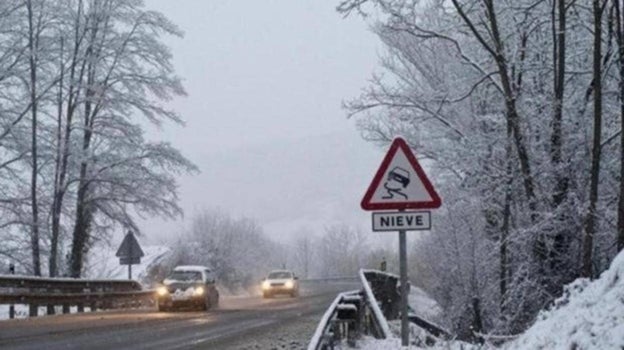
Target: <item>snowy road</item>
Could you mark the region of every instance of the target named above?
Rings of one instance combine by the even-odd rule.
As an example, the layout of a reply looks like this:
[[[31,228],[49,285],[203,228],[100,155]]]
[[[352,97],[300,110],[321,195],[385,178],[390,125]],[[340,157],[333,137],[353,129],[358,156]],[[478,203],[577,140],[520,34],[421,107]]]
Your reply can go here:
[[[207,312],[184,311],[161,313],[151,310],[140,310],[105,312],[55,316],[0,322],[0,349],[91,349],[195,349],[266,348],[261,344],[272,344],[274,334],[284,333],[285,329],[295,327],[300,323],[307,323],[303,329],[294,329],[298,334],[299,338],[309,339],[313,331],[314,320],[319,318],[339,291],[352,289],[355,285],[342,284],[320,286],[302,293],[301,297],[296,299],[280,298],[265,300],[259,297],[244,298],[240,297],[222,298],[219,309]]]

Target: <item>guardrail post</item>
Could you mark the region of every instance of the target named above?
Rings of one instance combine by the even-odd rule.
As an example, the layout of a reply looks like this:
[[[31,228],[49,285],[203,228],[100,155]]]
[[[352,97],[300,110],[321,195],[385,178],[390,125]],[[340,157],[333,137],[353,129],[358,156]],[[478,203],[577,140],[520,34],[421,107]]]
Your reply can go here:
[[[38,315],[38,305],[36,304],[29,304],[29,316],[32,317],[37,317]]]

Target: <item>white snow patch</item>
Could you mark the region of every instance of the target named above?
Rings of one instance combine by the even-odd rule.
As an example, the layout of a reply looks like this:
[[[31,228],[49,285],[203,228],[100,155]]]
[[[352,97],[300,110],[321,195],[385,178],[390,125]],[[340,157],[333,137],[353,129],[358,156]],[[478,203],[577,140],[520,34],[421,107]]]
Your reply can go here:
[[[408,303],[412,309],[414,314],[428,321],[433,322],[440,322],[443,312],[443,311],[439,304],[424,291],[417,287],[412,286],[410,289],[410,293],[408,297]]]
[[[178,266],[174,268],[174,271],[181,271],[198,272],[202,272],[208,268],[204,266],[194,265],[181,265],[183,266]]]
[[[550,349],[554,350],[583,349],[624,349],[624,252],[620,252],[611,265],[597,280],[590,282],[586,279],[579,279],[566,287],[564,295],[556,301],[553,309],[541,312],[534,324],[516,340],[506,345],[506,349]]]

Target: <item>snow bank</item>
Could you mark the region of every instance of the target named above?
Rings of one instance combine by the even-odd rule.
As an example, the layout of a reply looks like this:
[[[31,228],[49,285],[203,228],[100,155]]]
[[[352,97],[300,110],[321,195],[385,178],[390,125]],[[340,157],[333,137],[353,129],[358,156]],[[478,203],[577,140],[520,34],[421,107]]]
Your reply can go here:
[[[514,341],[507,344],[504,349],[548,349],[556,350],[581,349],[585,350],[592,349],[606,350],[611,349],[624,349],[624,252],[620,252],[611,265],[597,280],[590,282],[586,279],[580,279],[567,286],[564,295],[556,301],[553,309],[541,312],[533,326]]]
[[[480,347],[457,341],[453,342],[440,342],[434,345],[421,347],[413,345],[405,347],[401,346],[401,338],[377,339],[370,337],[366,337],[358,342],[358,349],[361,350],[409,350],[463,350],[482,350]],[[346,350],[346,348],[338,348],[342,350]]]
[[[431,322],[440,322],[442,317],[443,311],[439,304],[424,291],[417,287],[412,286],[410,289],[410,293],[408,296],[408,303],[414,314]]]

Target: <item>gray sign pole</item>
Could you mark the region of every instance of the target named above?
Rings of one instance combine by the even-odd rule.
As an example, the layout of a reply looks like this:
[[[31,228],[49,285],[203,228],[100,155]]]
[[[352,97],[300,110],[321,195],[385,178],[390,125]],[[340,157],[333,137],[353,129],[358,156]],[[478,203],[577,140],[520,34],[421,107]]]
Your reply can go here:
[[[132,280],[132,259],[133,255],[132,248],[132,244],[129,244],[128,253],[128,255],[130,258],[128,262],[128,279],[131,280]],[[128,234],[132,234],[131,230],[130,232],[129,230]]]
[[[406,230],[399,230],[399,249],[400,271],[401,314],[401,336],[402,346],[408,346],[409,342],[408,306],[408,289],[407,266],[406,237]]]

